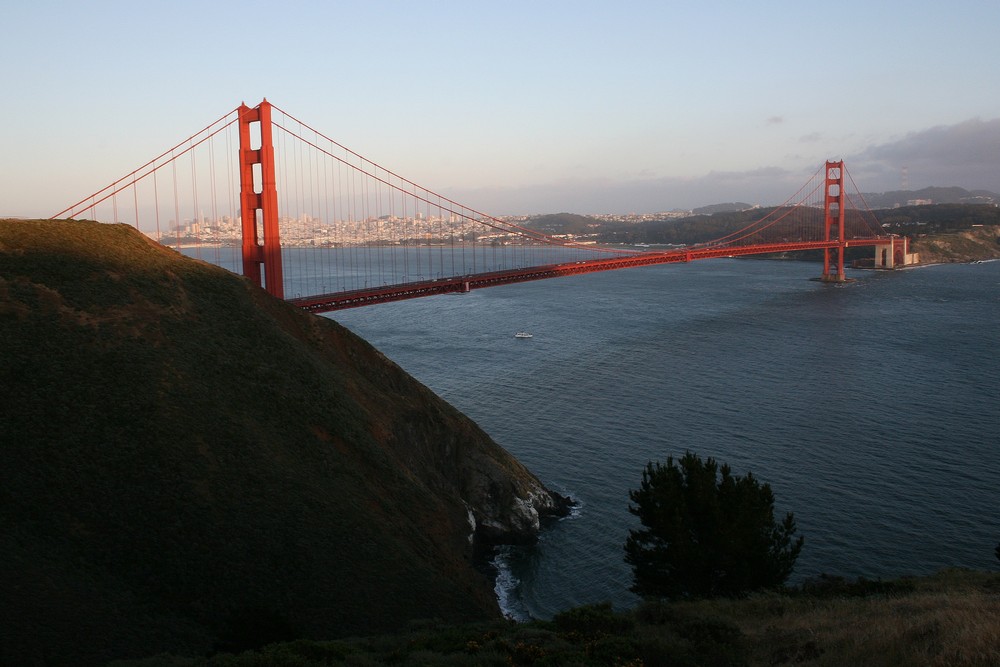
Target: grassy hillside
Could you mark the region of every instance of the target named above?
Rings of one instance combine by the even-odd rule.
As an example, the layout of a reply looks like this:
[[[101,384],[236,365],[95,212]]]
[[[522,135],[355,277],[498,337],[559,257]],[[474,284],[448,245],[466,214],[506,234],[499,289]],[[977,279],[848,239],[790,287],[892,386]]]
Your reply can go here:
[[[440,618],[458,622],[499,616],[490,583],[473,567],[469,517],[511,522],[511,538],[525,539],[538,515],[512,517],[517,498],[545,495],[537,480],[469,421],[365,343],[332,321],[302,313],[226,271],[164,249],[126,226],[67,221],[0,221],[0,578],[0,664],[95,664],[108,659],[164,652],[199,654],[278,638],[331,637],[396,629],[416,618]]]
[[[921,263],[927,264],[955,262],[964,262],[993,259],[1000,259],[1000,225],[984,225],[969,230],[929,235],[918,235],[911,244],[912,251],[919,253]]]
[[[332,665],[470,666],[489,667],[561,665],[621,667],[703,667],[797,665],[808,667],[894,667],[905,666],[992,667],[1000,663],[1000,575],[948,569],[932,577],[887,582],[822,580],[791,592],[755,595],[747,599],[666,603],[649,602],[630,612],[613,613],[605,604],[564,611],[550,622],[473,624],[453,627],[423,625],[397,635],[335,641],[282,643],[237,655],[219,655],[212,659],[179,659],[168,655],[117,664],[113,667],[316,667]]]

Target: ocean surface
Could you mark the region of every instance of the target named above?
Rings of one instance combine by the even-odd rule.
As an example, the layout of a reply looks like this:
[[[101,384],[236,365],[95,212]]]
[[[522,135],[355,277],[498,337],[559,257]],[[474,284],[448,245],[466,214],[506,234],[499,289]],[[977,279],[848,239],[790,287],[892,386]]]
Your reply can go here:
[[[823,573],[872,579],[931,573],[948,566],[988,569],[1000,567],[994,554],[1000,531],[1000,262],[932,266],[893,272],[851,271],[854,282],[835,286],[814,281],[820,266],[806,262],[722,259],[562,278],[343,311],[328,315],[367,340],[472,419],[552,488],[579,501],[574,515],[548,526],[535,547],[503,549],[498,555],[497,592],[504,610],[513,618],[545,618],[577,604],[611,601],[617,609],[636,604],[622,546],[635,521],[628,511],[628,490],[638,487],[645,464],[692,451],[730,464],[737,475],[750,471],[773,488],[779,517],[791,510],[806,541],[791,582]],[[533,333],[532,339],[514,339],[519,329]]]

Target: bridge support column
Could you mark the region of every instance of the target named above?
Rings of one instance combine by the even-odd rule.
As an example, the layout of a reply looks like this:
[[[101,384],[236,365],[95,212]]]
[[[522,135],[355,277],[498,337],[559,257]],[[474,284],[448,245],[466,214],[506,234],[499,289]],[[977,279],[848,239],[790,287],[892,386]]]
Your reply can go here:
[[[277,298],[284,299],[274,156],[271,117],[271,105],[265,99],[257,107],[251,108],[242,103],[238,110],[240,146],[239,152],[241,189],[240,200],[241,210],[243,274]],[[251,126],[254,122],[258,124],[260,145],[256,150],[252,146]],[[254,178],[259,175],[259,182]]]
[[[844,174],[843,161],[827,161],[825,166],[826,170],[824,204],[824,241],[830,241],[837,240],[839,244],[836,248],[824,248],[824,264],[821,280],[827,282],[846,282],[846,276],[844,266],[845,239]],[[831,260],[831,253],[836,250],[836,261],[835,266]]]
[[[892,237],[887,243],[875,246],[875,253],[874,268],[879,269],[892,269],[917,263],[919,259],[917,255],[909,252],[908,237]]]

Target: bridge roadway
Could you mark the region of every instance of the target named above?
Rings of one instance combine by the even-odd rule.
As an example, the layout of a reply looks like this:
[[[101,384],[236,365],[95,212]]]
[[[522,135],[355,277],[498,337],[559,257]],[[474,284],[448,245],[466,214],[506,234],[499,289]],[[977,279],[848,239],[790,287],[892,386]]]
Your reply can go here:
[[[834,248],[840,247],[839,240],[825,241],[793,242],[755,245],[740,247],[694,247],[668,251],[643,252],[609,259],[597,259],[426,280],[312,296],[287,299],[290,303],[311,312],[319,313],[440,294],[468,292],[476,289],[564,276],[669,263],[683,263],[704,259]],[[845,240],[844,247],[874,246],[887,243],[887,238]]]

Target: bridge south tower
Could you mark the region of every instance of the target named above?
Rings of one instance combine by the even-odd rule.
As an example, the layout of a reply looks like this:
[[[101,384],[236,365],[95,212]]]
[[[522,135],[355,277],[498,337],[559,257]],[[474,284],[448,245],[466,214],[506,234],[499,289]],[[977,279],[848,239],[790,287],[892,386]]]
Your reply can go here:
[[[844,163],[840,161],[827,161],[825,167],[824,222],[824,238],[825,242],[838,241],[837,247],[824,247],[824,264],[821,279],[827,282],[842,282],[846,281],[844,265],[845,239],[845,212]],[[835,262],[831,260],[832,251],[836,251],[836,257]]]

